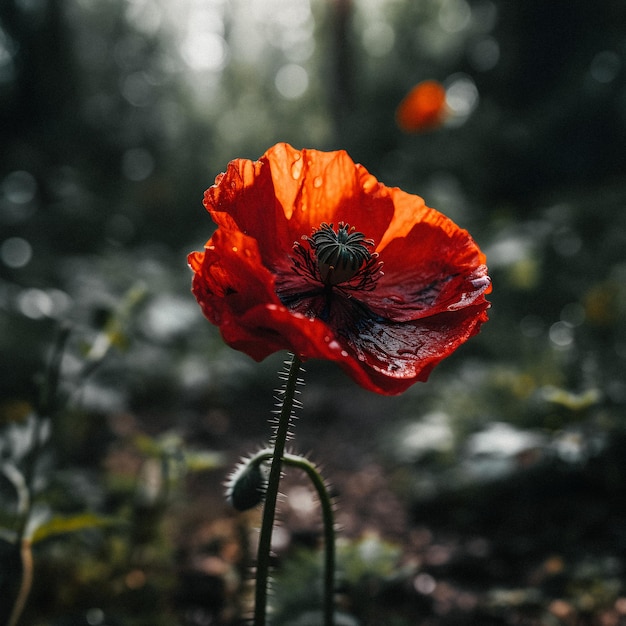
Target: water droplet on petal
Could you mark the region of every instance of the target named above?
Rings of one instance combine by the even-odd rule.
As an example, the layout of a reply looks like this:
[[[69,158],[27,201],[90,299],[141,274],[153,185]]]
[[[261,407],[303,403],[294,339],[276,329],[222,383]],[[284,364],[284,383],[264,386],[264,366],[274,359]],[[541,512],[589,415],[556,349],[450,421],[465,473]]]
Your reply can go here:
[[[233,246],[232,249],[232,251],[236,253],[237,251],[238,253],[238,249],[237,246]]]
[[[322,186],[323,182],[323,178],[320,176],[316,176],[313,181],[313,184],[315,188],[319,188]]]
[[[403,297],[398,295],[393,294],[388,296],[388,299],[395,303],[404,303],[404,299]]]
[[[344,350],[343,351],[342,349],[341,354],[343,357],[348,357],[348,352]]]
[[[324,338],[324,341],[327,343],[331,342],[330,341],[330,336],[326,335]]]
[[[375,190],[378,184],[379,184],[377,179],[372,175],[370,175],[364,180],[363,185],[363,190],[367,193],[369,193]]]
[[[297,155],[297,157],[294,161],[291,168],[291,173],[293,178],[297,180],[300,176],[302,171],[303,166],[303,162],[301,160],[299,155]]]

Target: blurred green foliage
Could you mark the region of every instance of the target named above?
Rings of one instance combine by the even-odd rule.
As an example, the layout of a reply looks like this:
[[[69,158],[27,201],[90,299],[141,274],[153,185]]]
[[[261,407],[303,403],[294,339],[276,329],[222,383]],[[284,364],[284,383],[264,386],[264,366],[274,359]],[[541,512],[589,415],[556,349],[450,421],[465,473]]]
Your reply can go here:
[[[486,251],[493,282],[491,320],[479,335],[436,370],[427,385],[418,385],[400,398],[372,398],[325,363],[309,363],[297,443],[319,455],[336,483],[348,547],[347,573],[373,526],[390,559],[348,579],[341,608],[364,624],[409,624],[620,623],[626,616],[626,567],[624,430],[626,335],[626,6],[618,0],[422,0],[217,0],[175,3],[141,0],[3,0],[0,7],[0,514],[0,585],[12,595],[20,567],[14,540],[24,513],[22,478],[39,520],[35,580],[24,624],[237,624],[246,612],[250,533],[255,517],[235,518],[220,496],[224,462],[263,443],[281,354],[259,365],[225,347],[190,295],[186,253],[203,245],[213,228],[201,205],[203,192],[232,157],[256,158],[277,141],[324,149],[344,148],[383,182],[417,194],[468,229]],[[406,135],[395,126],[394,109],[413,84],[431,78],[444,82],[457,114],[454,122],[428,133]],[[295,548],[317,544],[319,528],[287,512],[288,545],[278,600],[285,606],[297,601],[317,556]],[[57,333],[68,333],[62,352],[53,352]],[[45,373],[51,350],[59,380]],[[383,465],[385,480],[370,469]]]

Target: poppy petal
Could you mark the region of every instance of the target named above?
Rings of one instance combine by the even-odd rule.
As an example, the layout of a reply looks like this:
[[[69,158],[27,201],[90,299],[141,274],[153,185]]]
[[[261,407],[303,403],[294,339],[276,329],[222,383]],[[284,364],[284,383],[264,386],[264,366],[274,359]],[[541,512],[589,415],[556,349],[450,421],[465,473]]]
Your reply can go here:
[[[368,388],[379,393],[396,394],[403,392],[416,381],[426,381],[434,367],[458,348],[464,342],[479,331],[480,325],[487,320],[485,305],[468,306],[458,311],[443,313],[410,322],[391,322],[381,319],[374,315],[360,318],[357,329],[346,326],[344,332],[343,343],[368,373],[369,381]]]
[[[320,358],[337,362],[359,385],[381,394],[400,393],[417,381],[425,381],[433,367],[474,334],[487,319],[488,303],[484,297],[491,289],[484,256],[469,234],[443,215],[426,206],[422,198],[382,185],[343,151],[296,150],[286,144],[277,144],[256,162],[237,158],[205,193],[205,205],[218,227],[202,252],[193,252],[188,258],[193,274],[192,290],[208,319],[219,327],[225,342],[259,361],[277,350],[290,350],[303,359]],[[376,253],[352,278],[324,283],[308,236],[322,224],[349,224],[362,231],[358,235],[378,242]]]
[[[249,309],[251,303],[265,302],[280,304],[273,287],[274,275],[264,267],[255,240],[238,231],[218,229],[207,243],[204,252],[193,252],[188,257],[188,262],[194,273],[192,290],[206,317],[212,322],[221,326],[225,313],[230,312],[234,315],[241,315]]]
[[[232,161],[225,172],[216,178],[216,183],[205,192],[204,204],[217,224],[225,228],[238,229],[257,239],[264,261],[269,264],[280,263],[286,250],[304,235],[308,235],[323,222],[332,223],[344,222],[360,230],[367,229],[368,237],[378,240],[382,237],[394,213],[393,203],[386,190],[363,166],[354,164],[345,151],[322,152],[314,150],[296,150],[287,144],[281,143],[267,151],[259,161],[240,159]]]
[[[415,225],[405,237],[394,239],[380,254],[385,273],[379,280],[376,288],[368,298],[368,304],[374,310],[396,321],[405,321],[469,305],[492,288],[483,255],[467,232],[457,227],[451,234],[440,226],[433,227],[426,221]],[[434,256],[432,250],[438,250]]]

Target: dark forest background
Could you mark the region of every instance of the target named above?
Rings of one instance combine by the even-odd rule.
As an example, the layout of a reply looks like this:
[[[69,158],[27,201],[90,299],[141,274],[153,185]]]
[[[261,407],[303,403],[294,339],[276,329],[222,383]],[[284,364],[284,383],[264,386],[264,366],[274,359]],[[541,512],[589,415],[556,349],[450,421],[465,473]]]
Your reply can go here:
[[[186,254],[203,246],[214,228],[202,205],[202,194],[233,157],[256,158],[277,141],[322,149],[345,149],[383,182],[417,194],[471,232],[487,255],[493,283],[491,318],[480,334],[435,370],[430,380],[397,398],[375,398],[325,363],[309,363],[295,445],[321,462],[337,493],[343,569],[340,602],[346,624],[394,626],[456,624],[626,624],[626,324],[626,5],[618,0],[311,0],[151,2],[147,0],[4,0],[0,5],[0,583],[0,621],[8,619],[21,572],[16,539],[27,516],[34,543],[35,579],[21,623],[39,625],[240,624],[247,609],[246,577],[257,514],[236,515],[223,500],[221,484],[236,460],[265,441],[282,354],[258,364],[224,346],[191,297]],[[288,473],[276,573],[276,624],[315,624],[310,587],[317,573],[318,514],[305,483]],[[409,135],[395,126],[395,109],[412,86],[427,78],[443,82],[456,115],[439,129]]]

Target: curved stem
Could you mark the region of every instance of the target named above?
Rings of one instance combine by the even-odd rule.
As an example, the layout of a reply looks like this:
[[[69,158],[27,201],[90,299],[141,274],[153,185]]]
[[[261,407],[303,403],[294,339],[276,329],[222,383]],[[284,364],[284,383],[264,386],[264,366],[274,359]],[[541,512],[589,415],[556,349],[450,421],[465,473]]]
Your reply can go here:
[[[324,583],[323,626],[334,626],[334,594],[335,562],[336,558],[334,528],[334,515],[331,498],[321,475],[314,464],[304,457],[287,453],[281,458],[284,464],[301,470],[307,473],[317,492],[322,512],[324,531],[324,546],[325,550],[324,569]],[[259,464],[273,457],[273,449],[262,449],[248,461],[252,464]]]
[[[16,626],[25,607],[32,586],[34,568],[31,541],[26,532],[31,512],[33,501],[36,467],[43,445],[42,438],[43,418],[52,418],[57,408],[59,382],[62,358],[70,333],[70,327],[64,324],[59,330],[39,393],[34,419],[34,424],[31,439],[31,448],[23,473],[16,468],[9,477],[16,489],[18,498],[19,525],[17,531],[17,541],[20,548],[21,569],[22,567],[20,586],[8,622],[8,626]]]
[[[333,626],[334,604],[335,553],[334,517],[331,499],[323,479],[313,463],[302,457],[290,454],[286,454],[283,459],[286,464],[304,470],[311,480],[318,494],[322,511],[324,531],[325,560],[324,569],[324,585],[323,626]]]
[[[275,434],[271,466],[267,484],[258,549],[255,593],[254,626],[265,626],[266,620],[267,586],[270,563],[271,542],[282,464],[282,460],[286,443],[301,363],[300,359],[294,354],[291,362],[284,392],[284,396]]]
[[[26,539],[22,539],[21,544],[21,554],[20,552],[22,571],[22,578],[20,586],[7,626],[17,626],[18,623],[26,604],[27,599],[31,589],[33,580],[33,560],[30,540]]]

